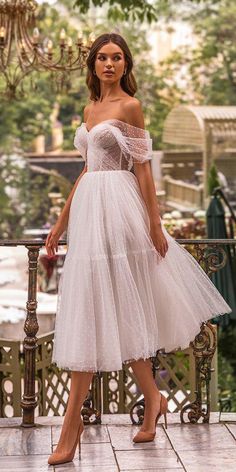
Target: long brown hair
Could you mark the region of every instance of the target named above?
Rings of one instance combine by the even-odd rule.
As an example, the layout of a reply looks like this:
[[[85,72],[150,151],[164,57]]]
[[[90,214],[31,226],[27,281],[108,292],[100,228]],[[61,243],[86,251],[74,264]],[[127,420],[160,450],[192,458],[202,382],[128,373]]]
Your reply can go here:
[[[100,80],[93,72],[95,68],[95,64],[96,54],[101,48],[101,47],[110,42],[117,44],[122,50],[124,54],[127,66],[125,75],[123,75],[120,81],[120,84],[123,90],[131,96],[134,96],[137,90],[137,84],[134,76],[132,72],[133,64],[133,60],[131,52],[126,42],[122,36],[116,33],[105,33],[96,38],[92,44],[86,63],[88,68],[87,73],[86,79],[86,83],[90,91],[90,99],[94,101],[98,100],[100,96]]]

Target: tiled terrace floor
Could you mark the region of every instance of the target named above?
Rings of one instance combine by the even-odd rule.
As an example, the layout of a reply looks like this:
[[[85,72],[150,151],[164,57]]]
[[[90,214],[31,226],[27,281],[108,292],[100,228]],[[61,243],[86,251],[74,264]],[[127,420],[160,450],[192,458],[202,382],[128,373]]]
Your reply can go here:
[[[188,424],[180,425],[179,414],[168,414],[168,429],[165,430],[161,421],[157,429],[157,434],[154,442],[138,444],[133,443],[132,439],[140,427],[132,425],[128,415],[102,415],[102,425],[86,425],[81,441],[81,458],[79,459],[77,450],[74,461],[66,464],[54,467],[47,465],[47,459],[57,442],[63,420],[61,417],[40,417],[36,418],[37,427],[28,429],[20,427],[22,418],[0,419],[0,472],[42,472],[46,471],[75,472],[115,472],[119,471],[134,472],[142,471],[149,472],[178,472],[182,471],[193,472],[236,472],[236,414],[225,413],[219,417],[219,413],[212,413],[210,424],[200,424],[194,425]]]

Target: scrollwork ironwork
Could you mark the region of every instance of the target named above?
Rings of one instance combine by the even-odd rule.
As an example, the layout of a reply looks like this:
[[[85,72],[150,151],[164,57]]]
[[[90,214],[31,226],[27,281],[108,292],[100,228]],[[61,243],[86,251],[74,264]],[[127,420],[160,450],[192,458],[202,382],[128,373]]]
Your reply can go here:
[[[187,412],[188,420],[192,423],[196,423],[201,417],[204,423],[209,422],[210,412],[210,384],[212,368],[211,367],[212,359],[215,353],[217,340],[215,327],[209,322],[204,322],[201,326],[201,330],[192,343],[193,351],[195,358],[196,392],[195,390],[196,397],[195,401],[183,407],[180,413],[181,422],[186,423],[184,416]],[[205,389],[205,394],[206,398],[205,403],[205,408],[203,405],[203,389]]]
[[[202,247],[197,243],[195,247],[196,249],[196,258],[200,265],[204,269],[208,276],[215,272],[216,272],[224,267],[227,261],[227,254],[224,248],[217,245],[212,244]]]

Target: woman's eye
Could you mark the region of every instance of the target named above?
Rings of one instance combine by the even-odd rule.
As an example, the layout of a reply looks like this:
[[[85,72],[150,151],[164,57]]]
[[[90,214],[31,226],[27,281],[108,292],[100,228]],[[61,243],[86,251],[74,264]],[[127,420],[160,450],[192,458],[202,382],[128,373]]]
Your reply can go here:
[[[99,56],[98,59],[101,60],[106,59],[105,56]],[[121,57],[117,55],[118,56],[113,57],[116,59],[120,60],[121,58]]]

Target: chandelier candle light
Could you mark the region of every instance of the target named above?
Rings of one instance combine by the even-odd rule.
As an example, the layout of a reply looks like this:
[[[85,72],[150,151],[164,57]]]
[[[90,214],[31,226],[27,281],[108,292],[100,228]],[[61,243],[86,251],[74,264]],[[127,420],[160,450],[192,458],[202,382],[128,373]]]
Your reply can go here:
[[[82,71],[86,65],[86,59],[92,44],[95,38],[92,32],[87,39],[83,39],[83,35],[79,31],[74,46],[72,39],[66,37],[66,33],[64,29],[61,30],[59,41],[59,49],[56,54],[52,40],[48,39],[46,46],[41,45],[39,31],[35,24],[35,12],[38,6],[36,0],[0,0],[0,74],[4,77],[6,86],[3,94],[9,99],[24,95],[23,79],[28,75],[34,72],[43,72],[48,71],[52,73],[51,80],[57,84],[57,91],[62,91],[65,87],[67,90],[71,87],[70,78],[71,73],[78,70]],[[35,88],[35,83],[31,80],[31,88]],[[21,85],[20,91],[16,88]]]

